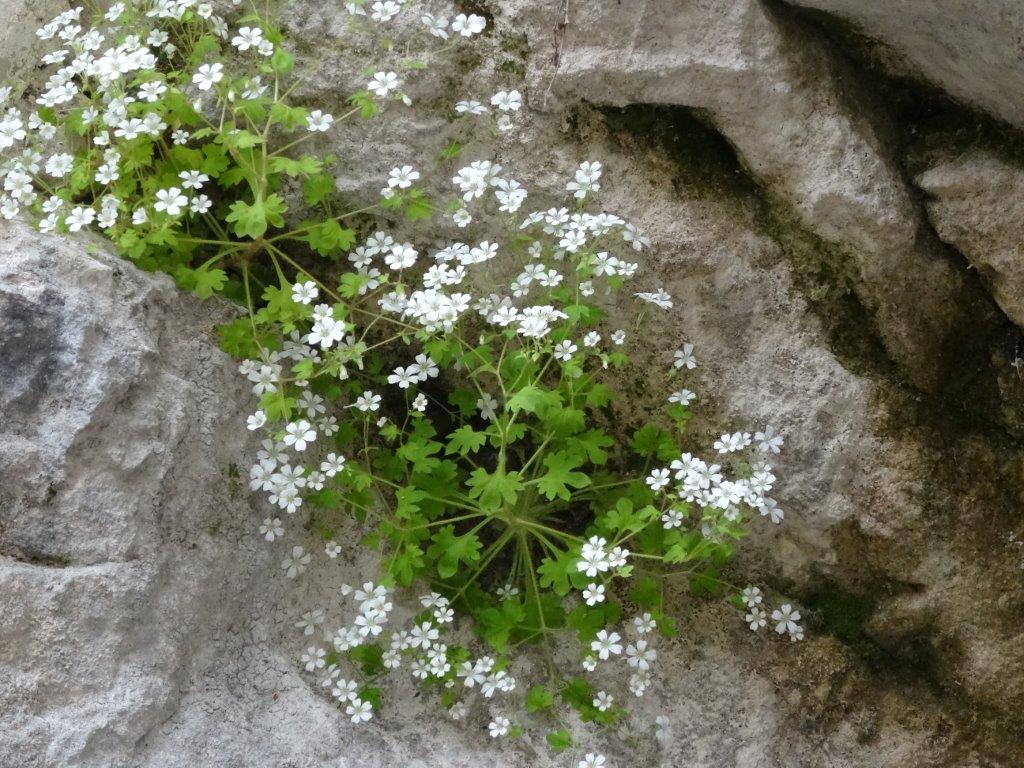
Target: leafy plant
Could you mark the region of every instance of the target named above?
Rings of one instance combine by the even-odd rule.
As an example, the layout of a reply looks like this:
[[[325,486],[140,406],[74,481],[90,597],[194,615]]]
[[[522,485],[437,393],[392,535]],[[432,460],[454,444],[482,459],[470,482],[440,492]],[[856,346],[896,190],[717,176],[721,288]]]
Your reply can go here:
[[[561,706],[572,708],[583,722],[612,725],[626,714],[613,695],[596,687],[582,674],[623,659],[632,694],[644,694],[656,659],[655,632],[670,638],[677,630],[663,598],[666,583],[686,583],[696,592],[733,592],[755,631],[768,621],[758,588],[732,588],[721,572],[752,519],[783,517],[768,493],[776,480],[766,460],[783,442],[771,429],[722,435],[712,462],[684,451],[692,391],[674,391],[660,416],[626,436],[611,428],[619,372],[629,364],[627,331],[608,328],[613,297],[640,269],[629,257],[651,245],[636,227],[615,214],[587,211],[601,189],[602,165],[582,162],[565,186],[569,204],[517,218],[528,191],[493,160],[479,158],[453,171],[451,199],[435,200],[412,165],[393,168],[377,203],[346,209],[336,194],[332,156],[314,151],[316,136],[411,101],[401,88],[433,56],[484,30],[483,17],[422,15],[422,31],[401,47],[382,34],[377,50],[382,62],[339,117],[292,103],[301,80],[282,34],[267,15],[253,12],[228,23],[202,3],[159,0],[144,6],[117,3],[84,32],[79,9],[63,13],[39,32],[60,45],[43,63],[57,66],[28,116],[11,106],[0,122],[0,150],[5,150],[3,216],[32,216],[43,233],[98,229],[142,268],[163,270],[200,297],[220,294],[246,307],[244,316],[220,329],[223,347],[236,356],[260,403],[247,426],[266,435],[249,479],[278,509],[303,518],[333,559],[354,517],[363,528],[363,543],[380,551],[380,577],[341,592],[355,599],[357,614],[338,629],[329,648],[310,646],[301,663],[318,674],[354,723],[369,720],[383,699],[378,680],[404,665],[460,719],[474,696],[520,698],[524,722],[541,722],[556,753],[574,744]],[[514,90],[456,104],[456,113],[470,121],[495,113],[497,134],[514,129],[523,98]],[[346,2],[356,34],[380,34],[403,10],[403,4]],[[395,589],[429,585],[413,623],[383,640]],[[518,650],[536,645],[547,667],[533,686],[519,687],[511,671]],[[475,245],[453,241],[427,257],[414,242],[461,229],[483,233]],[[643,307],[630,334],[640,334],[648,312],[672,309],[671,296],[660,290],[634,293]],[[469,645],[446,641],[458,613],[487,650],[474,657]],[[581,669],[567,672],[553,654],[566,636],[578,644]],[[288,577],[300,576],[312,559],[302,546],[293,545],[281,564]],[[774,612],[777,632],[800,638],[799,615],[787,605]],[[499,715],[489,725],[491,736],[519,736],[523,725]],[[682,377],[696,366],[691,344],[675,351],[674,372]],[[466,148],[453,141],[435,159],[447,174]],[[280,519],[270,516],[259,531],[270,542],[285,533]],[[388,233],[386,221],[404,218],[409,243]],[[433,54],[410,55],[433,41],[443,47]],[[315,613],[303,619],[309,635],[322,619]],[[615,627],[631,616],[627,639]]]

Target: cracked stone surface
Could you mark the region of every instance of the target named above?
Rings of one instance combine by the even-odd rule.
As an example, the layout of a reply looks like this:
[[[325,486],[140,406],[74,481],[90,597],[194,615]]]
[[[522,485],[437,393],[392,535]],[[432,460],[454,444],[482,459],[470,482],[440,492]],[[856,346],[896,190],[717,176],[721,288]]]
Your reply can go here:
[[[956,247],[986,279],[998,304],[1018,326],[1024,327],[1024,220],[1021,209],[1024,198],[1024,169],[1018,164],[981,149],[946,159],[920,174],[915,181],[930,197],[927,204],[930,216],[942,238]]]
[[[529,205],[545,205],[583,158],[606,164],[604,203],[640,223],[653,240],[642,287],[665,286],[678,302],[646,344],[618,407],[626,425],[664,389],[671,352],[683,337],[696,343],[700,361],[693,447],[706,448],[718,432],[773,423],[788,436],[778,468],[786,523],[747,539],[732,574],[795,600],[809,619],[806,643],[781,643],[747,632],[727,606],[675,595],[682,636],[658,649],[662,666],[655,688],[639,703],[638,750],[626,753],[594,736],[585,742],[607,749],[610,764],[753,768],[1013,766],[1024,764],[1024,576],[1022,572],[1024,453],[1005,413],[1024,398],[1024,381],[1011,367],[1020,305],[1013,249],[1022,191],[1016,161],[983,153],[952,154],[914,178],[928,197],[920,203],[866,80],[783,6],[745,1],[601,3],[572,9],[554,61],[558,9],[544,4],[506,0],[488,4],[495,24],[480,57],[452,71],[425,74],[413,97],[448,102],[505,87],[521,87],[531,108],[522,128],[498,145],[466,141],[464,158],[502,161],[530,190]],[[201,765],[290,768],[575,766],[571,756],[554,759],[537,743],[496,748],[484,730],[487,712],[475,712],[467,728],[449,722],[405,681],[390,689],[394,707],[356,731],[296,663],[310,640],[293,626],[303,612],[332,604],[336,586],[372,571],[372,557],[355,549],[329,561],[293,516],[284,542],[264,543],[255,531],[267,511],[242,481],[255,450],[243,428],[251,396],[216,343],[215,327],[234,310],[180,295],[166,277],[146,274],[86,242],[39,236],[13,223],[0,226],[0,767],[171,768]],[[406,114],[359,134],[319,138],[340,157],[338,191],[354,202],[374,197],[391,166],[435,153],[457,130],[449,121]],[[337,40],[342,9],[300,1],[287,19],[303,60],[329,56],[304,88],[310,102],[332,109],[346,93],[339,85],[366,65]],[[929,392],[967,366],[935,350],[947,339],[997,339],[982,350],[999,372],[958,389],[977,406]],[[283,578],[279,561],[295,542],[316,553],[310,569],[294,582]],[[644,121],[611,117],[606,107],[652,104],[686,109],[687,122],[657,109]],[[651,734],[656,713],[669,715],[671,740],[661,749]],[[709,136],[720,138],[735,160],[708,158]],[[978,8],[973,30],[1007,17]],[[32,5],[4,3],[18,20]],[[688,145],[701,162],[681,162]]]
[[[878,52],[893,69],[916,79],[928,80],[958,99],[974,105],[1018,127],[1024,127],[1024,9],[1016,0],[906,0],[894,3],[874,3],[857,0],[788,0],[793,4],[825,12],[847,24],[882,47]]]

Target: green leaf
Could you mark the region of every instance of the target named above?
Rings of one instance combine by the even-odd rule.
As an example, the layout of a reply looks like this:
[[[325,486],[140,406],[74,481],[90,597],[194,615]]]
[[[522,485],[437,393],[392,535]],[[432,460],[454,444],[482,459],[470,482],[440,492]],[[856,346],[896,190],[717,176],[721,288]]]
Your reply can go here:
[[[192,290],[198,298],[209,298],[213,293],[218,292],[223,288],[227,278],[226,273],[220,269],[197,269],[191,272],[194,282]]]
[[[492,474],[481,468],[476,468],[465,483],[469,488],[469,498],[478,498],[480,506],[484,509],[496,509],[504,503],[510,505],[514,504],[519,492],[524,488],[519,472],[513,471],[506,474],[498,471]]]
[[[329,174],[322,173],[309,177],[304,184],[304,198],[308,205],[315,205],[324,201],[330,197],[335,191],[335,178]]]
[[[430,202],[420,190],[414,189],[408,192],[405,197],[405,214],[409,221],[426,221],[430,219],[433,214],[433,207]]]
[[[440,459],[433,456],[444,447],[440,442],[429,440],[411,440],[398,448],[398,454],[412,465],[412,472],[417,473],[430,474],[440,463]]]
[[[373,117],[378,113],[379,109],[373,96],[367,91],[360,91],[351,95],[348,100],[355,107],[359,108],[360,112],[360,116],[364,119],[368,119]]]
[[[454,431],[449,437],[446,452],[447,456],[458,452],[460,456],[465,457],[470,453],[474,453],[482,447],[486,441],[486,433],[475,431],[470,425],[465,425]]]
[[[558,754],[562,752],[572,745],[572,740],[569,731],[565,729],[561,729],[557,731],[549,732],[546,736],[546,740],[554,753]]]
[[[279,74],[289,74],[292,70],[294,66],[294,58],[281,47],[276,47],[270,59],[270,66],[273,71]]]
[[[443,527],[432,536],[432,543],[425,554],[436,561],[438,575],[445,579],[450,578],[457,572],[460,561],[469,565],[480,559],[481,543],[475,535],[471,534],[456,536],[454,526],[448,525]]]
[[[661,590],[657,581],[650,577],[644,577],[636,580],[634,586],[629,593],[629,598],[632,602],[641,607],[652,610],[660,605],[661,597]]]
[[[308,235],[304,238],[319,255],[328,256],[349,250],[355,241],[356,235],[354,230],[343,228],[335,219],[330,219],[312,228]]]
[[[308,113],[306,109],[301,107],[292,107],[282,102],[278,101],[271,106],[270,115],[272,122],[283,125],[288,130],[293,130],[297,127],[303,124]]]
[[[406,486],[396,490],[396,506],[393,514],[398,518],[404,520],[408,520],[421,509],[420,503],[427,498],[428,494],[417,488],[410,486]]]
[[[604,449],[614,446],[614,440],[602,430],[592,429],[576,437],[572,447],[581,449],[591,464],[602,465],[606,463],[608,455]]]
[[[513,414],[519,411],[526,411],[532,413],[537,413],[549,408],[555,408],[561,405],[561,397],[558,392],[541,388],[531,384],[521,389],[508,400],[507,410]]]
[[[540,685],[534,685],[529,691],[525,700],[525,704],[527,711],[533,713],[551,707],[554,703],[554,697],[546,688]]]
[[[553,589],[558,595],[563,596],[567,595],[571,588],[571,576],[578,572],[577,565],[579,555],[570,551],[560,552],[556,560],[549,557],[543,557],[537,570],[540,586]]]
[[[645,457],[654,456],[663,461],[668,461],[678,455],[678,449],[670,434],[665,432],[653,424],[648,424],[635,432],[633,436],[633,449],[639,455]]]
[[[390,562],[390,573],[400,585],[409,587],[422,572],[426,565],[423,555],[423,550],[416,544],[407,543],[393,558]]]
[[[270,162],[270,170],[274,173],[283,173],[291,177],[296,177],[302,175],[310,175],[319,173],[322,168],[322,163],[318,159],[308,155],[305,155],[298,159],[294,159],[280,156],[273,157]]]
[[[233,223],[235,233],[240,236],[247,236],[255,239],[263,236],[267,230],[268,226],[280,227],[284,225],[283,214],[287,209],[284,200],[275,194],[271,194],[265,200],[257,199],[251,204],[238,200],[231,204],[226,220]]]
[[[360,645],[348,651],[349,658],[356,664],[361,667],[364,674],[370,676],[380,673],[385,669],[383,665],[382,656],[382,649],[377,645]]]
[[[499,652],[505,652],[508,647],[508,640],[510,635],[526,618],[526,611],[523,605],[516,600],[505,600],[497,607],[488,608],[479,612],[476,628],[479,634]]]
[[[591,481],[585,473],[573,471],[583,463],[583,459],[575,453],[570,451],[557,451],[545,457],[543,462],[549,471],[538,480],[538,489],[549,501],[558,498],[568,502],[572,496],[569,487],[579,489],[588,486]]]
[[[200,170],[213,178],[218,178],[230,165],[227,153],[223,145],[214,143],[207,143],[202,148],[204,159],[200,166]]]

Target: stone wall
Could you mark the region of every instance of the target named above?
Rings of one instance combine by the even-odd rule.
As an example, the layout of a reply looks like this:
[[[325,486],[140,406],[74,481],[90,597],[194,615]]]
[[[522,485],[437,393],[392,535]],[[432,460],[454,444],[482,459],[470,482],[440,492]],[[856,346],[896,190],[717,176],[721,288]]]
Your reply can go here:
[[[672,350],[683,337],[695,343],[702,363],[695,445],[720,431],[771,422],[788,436],[779,471],[786,524],[747,540],[735,579],[763,580],[801,605],[809,624],[806,642],[790,645],[752,635],[722,606],[678,595],[681,637],[665,648],[661,679],[640,704],[641,718],[667,713],[672,737],[660,750],[609,756],[612,765],[775,766],[1015,766],[1024,763],[1024,553],[1021,338],[1023,172],[1019,109],[1021,19],[1010,3],[755,2],[751,0],[596,0],[590,4],[494,0],[481,4],[492,22],[480,55],[466,57],[458,70],[424,74],[413,97],[441,104],[491,92],[497,84],[522,89],[530,106],[525,124],[502,144],[497,157],[542,201],[582,159],[599,159],[607,167],[604,204],[641,223],[654,242],[642,280],[666,287],[678,302],[646,350],[620,414],[624,427],[664,380]],[[284,579],[278,566],[288,544],[303,540],[302,520],[290,519],[286,543],[266,544],[255,533],[266,512],[238,475],[254,453],[242,426],[250,395],[215,342],[215,328],[233,309],[180,296],[165,277],[144,274],[92,244],[36,236],[16,224],[0,226],[0,766],[408,766],[547,765],[544,749],[495,748],[486,734],[455,727],[413,696],[357,732],[299,672],[295,661],[306,640],[293,623],[368,562],[319,560],[296,582]],[[321,139],[339,157],[338,190],[355,202],[374,197],[388,168],[433,153],[458,130],[445,119],[399,117],[357,135]],[[327,55],[302,96],[331,110],[346,93],[338,85],[364,65],[337,40],[342,8],[299,0],[287,18],[303,64]],[[21,24],[37,6],[5,0],[9,18]],[[28,72],[11,24],[10,71]],[[492,151],[468,141],[464,156]],[[906,107],[926,99],[933,113]]]

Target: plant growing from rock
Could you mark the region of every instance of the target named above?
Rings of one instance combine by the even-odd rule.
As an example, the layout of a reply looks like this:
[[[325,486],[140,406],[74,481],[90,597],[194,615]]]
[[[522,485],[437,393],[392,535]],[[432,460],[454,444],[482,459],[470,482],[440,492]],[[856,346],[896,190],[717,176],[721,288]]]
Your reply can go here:
[[[598,161],[582,162],[565,185],[565,206],[523,213],[528,191],[492,159],[462,163],[458,144],[450,145],[437,166],[453,168],[448,199],[431,197],[412,163],[392,169],[377,202],[347,211],[337,198],[331,158],[308,150],[317,135],[410,103],[402,84],[436,56],[485,30],[483,17],[458,13],[453,20],[396,2],[346,3],[356,34],[376,35],[379,60],[338,117],[292,101],[302,80],[268,12],[239,13],[230,23],[209,5],[186,0],[160,0],[140,5],[117,3],[86,29],[81,9],[65,12],[38,32],[59,45],[42,61],[55,68],[27,115],[12,105],[0,121],[5,217],[29,216],[43,232],[99,231],[142,268],[163,270],[201,298],[219,293],[244,305],[245,315],[221,329],[224,347],[237,356],[260,404],[247,426],[265,435],[249,483],[287,516],[302,515],[330,559],[340,556],[353,516],[380,557],[380,574],[339,594],[350,618],[328,629],[325,610],[305,615],[298,625],[314,641],[300,661],[355,723],[369,720],[382,703],[382,680],[406,669],[459,720],[490,709],[489,735],[505,739],[539,724],[555,752],[569,748],[573,738],[562,704],[602,727],[623,721],[627,695],[643,696],[657,660],[657,638],[677,632],[663,597],[666,585],[680,581],[698,591],[731,592],[753,631],[769,622],[758,588],[734,589],[720,572],[753,521],[783,517],[769,493],[776,481],[768,460],[783,444],[772,429],[721,435],[707,461],[685,450],[685,429],[695,395],[684,387],[671,394],[660,418],[618,441],[607,426],[617,378],[630,361],[625,350],[650,316],[673,306],[666,290],[632,292],[643,308],[630,331],[610,327],[607,310],[615,294],[635,277],[648,240],[627,220],[596,207],[604,170]],[[455,105],[461,120],[489,120],[498,133],[513,129],[523,101],[517,90]],[[399,592],[425,586],[417,607],[404,626],[390,626]],[[800,639],[799,614],[784,604],[770,617],[778,633]],[[281,565],[286,577],[299,577],[313,557],[291,543]],[[682,344],[672,364],[681,382],[696,365],[692,345]],[[390,40],[389,29],[411,14],[419,22],[401,47]],[[482,231],[470,241],[431,245],[439,231]],[[271,515],[258,530],[270,542],[285,535],[280,516]],[[610,689],[616,668],[627,678],[626,691]],[[604,758],[592,752],[579,765],[602,765]]]

